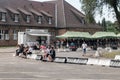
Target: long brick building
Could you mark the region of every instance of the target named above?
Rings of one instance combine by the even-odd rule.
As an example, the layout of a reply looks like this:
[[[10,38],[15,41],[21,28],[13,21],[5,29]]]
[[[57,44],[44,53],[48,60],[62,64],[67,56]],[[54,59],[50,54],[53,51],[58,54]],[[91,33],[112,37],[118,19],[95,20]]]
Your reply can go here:
[[[85,20],[85,15],[83,14],[68,3],[64,0],[58,0],[46,2],[39,2],[24,0],[0,0],[0,46],[16,45],[17,43],[18,36],[18,32],[23,31],[24,31],[27,29],[43,29],[48,30],[48,31],[52,36],[51,35],[51,40],[54,40],[56,35],[59,35],[64,33],[67,31],[78,31],[94,33],[94,32],[102,30],[102,28],[95,24],[87,24]]]

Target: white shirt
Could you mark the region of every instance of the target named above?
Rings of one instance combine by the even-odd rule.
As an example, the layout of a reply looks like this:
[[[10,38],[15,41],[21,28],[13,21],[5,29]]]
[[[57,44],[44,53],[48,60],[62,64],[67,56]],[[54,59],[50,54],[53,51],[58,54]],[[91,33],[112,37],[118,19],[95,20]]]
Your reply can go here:
[[[83,43],[82,46],[83,49],[86,49],[87,48],[87,44],[85,43]]]
[[[30,52],[33,52],[33,48],[31,47],[30,46],[28,51]]]

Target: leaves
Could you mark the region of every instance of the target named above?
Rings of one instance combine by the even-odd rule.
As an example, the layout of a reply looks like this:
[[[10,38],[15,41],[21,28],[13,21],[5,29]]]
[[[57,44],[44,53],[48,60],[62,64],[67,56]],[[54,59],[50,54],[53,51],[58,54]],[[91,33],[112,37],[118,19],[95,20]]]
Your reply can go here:
[[[80,0],[82,4],[82,8],[86,15],[86,19],[88,23],[95,23],[95,21],[94,17],[97,11],[98,12],[99,11],[101,15],[104,7],[104,6],[108,7],[109,10],[112,10],[112,8],[115,13],[116,18],[119,25],[119,28],[118,28],[120,32],[120,0]]]

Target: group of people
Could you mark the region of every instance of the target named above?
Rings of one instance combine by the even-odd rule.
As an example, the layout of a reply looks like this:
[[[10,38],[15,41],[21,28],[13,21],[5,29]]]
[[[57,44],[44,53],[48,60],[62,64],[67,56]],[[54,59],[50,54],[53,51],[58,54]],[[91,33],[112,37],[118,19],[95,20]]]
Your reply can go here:
[[[21,56],[25,58],[28,56],[26,55],[31,55],[34,49],[33,50],[33,46],[27,46],[25,47],[22,43],[21,45],[17,45],[16,53],[15,56]]]
[[[50,46],[46,47],[45,45],[38,46],[40,45],[28,46],[26,46],[26,47],[22,44],[17,46],[15,57],[16,56],[20,56],[26,58],[27,58],[27,55],[31,55],[33,52],[33,50],[40,50],[42,52],[43,50],[42,60],[45,61],[43,60],[52,61],[55,59],[56,53],[54,49],[55,48]]]
[[[43,48],[43,54],[44,52],[42,59],[43,61],[47,61],[45,60],[50,61],[52,61],[50,62],[54,61],[56,54],[55,49],[54,51],[54,47],[52,47],[48,46],[47,48]],[[42,49],[42,48],[41,47],[41,49]]]

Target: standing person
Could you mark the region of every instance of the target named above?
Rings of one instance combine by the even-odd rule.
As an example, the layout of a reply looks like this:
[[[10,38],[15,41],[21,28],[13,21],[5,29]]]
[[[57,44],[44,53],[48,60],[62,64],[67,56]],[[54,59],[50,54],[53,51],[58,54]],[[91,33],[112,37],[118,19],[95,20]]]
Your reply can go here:
[[[83,53],[83,57],[86,53],[86,51],[87,45],[84,41],[82,45]]]

